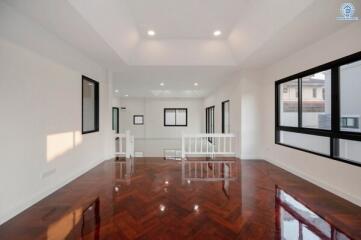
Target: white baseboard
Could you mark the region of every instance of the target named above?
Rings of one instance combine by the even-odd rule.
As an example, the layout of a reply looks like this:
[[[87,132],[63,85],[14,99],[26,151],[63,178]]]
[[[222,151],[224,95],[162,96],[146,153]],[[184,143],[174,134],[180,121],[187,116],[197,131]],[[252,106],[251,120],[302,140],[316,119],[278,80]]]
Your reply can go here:
[[[344,192],[343,191],[332,186],[324,182],[318,180],[306,174],[284,164],[277,161],[271,160],[265,160],[281,168],[310,182],[338,196],[359,206],[361,206],[361,198],[359,198]]]
[[[72,174],[68,177],[57,183],[56,183],[45,190],[34,194],[27,199],[24,200],[14,206],[9,207],[6,211],[0,214],[0,225],[4,223],[17,215],[25,210],[43,199],[56,191],[67,184],[90,170],[105,160],[100,160],[102,161],[96,161],[91,163],[85,167],[82,168]]]

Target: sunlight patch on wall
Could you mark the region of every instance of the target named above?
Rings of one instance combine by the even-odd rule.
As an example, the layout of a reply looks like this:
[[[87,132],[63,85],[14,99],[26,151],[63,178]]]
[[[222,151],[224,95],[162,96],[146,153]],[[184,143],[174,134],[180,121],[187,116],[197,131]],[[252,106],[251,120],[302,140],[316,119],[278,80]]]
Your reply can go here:
[[[62,155],[68,151],[72,149],[78,145],[81,144],[82,140],[82,136],[80,131],[70,132],[59,133],[48,135],[47,138],[47,162],[49,162],[53,160]]]

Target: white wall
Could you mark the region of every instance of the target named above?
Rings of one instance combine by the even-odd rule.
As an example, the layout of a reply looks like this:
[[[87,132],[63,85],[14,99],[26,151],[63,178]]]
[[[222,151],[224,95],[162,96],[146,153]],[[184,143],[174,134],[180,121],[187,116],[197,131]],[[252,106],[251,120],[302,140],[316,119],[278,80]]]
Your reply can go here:
[[[206,98],[204,100],[203,107],[215,106],[215,133],[221,133],[222,129],[222,102],[226,100],[230,100],[230,125],[231,133],[237,134],[237,156],[243,159],[260,159],[260,150],[259,146],[260,138],[260,110],[260,90],[259,81],[260,75],[253,71],[240,71],[233,74],[227,79],[225,85]]]
[[[44,30],[41,26],[4,4],[0,1],[0,107],[1,111],[0,124],[0,150],[1,154],[0,169],[0,224],[49,194],[110,156],[105,148],[108,143],[107,138],[111,133],[110,103],[108,96],[108,72],[54,35]],[[86,75],[100,82],[100,132],[85,135],[81,134],[81,74]]]
[[[263,140],[260,146],[264,146],[264,158],[269,161],[303,177],[314,183],[355,203],[361,206],[361,188],[359,183],[361,182],[361,168],[322,157],[274,144],[274,82],[277,80],[322,64],[359,51],[361,50],[361,21],[357,21],[349,26],[299,51],[285,59],[276,63],[267,69],[262,80],[262,115],[261,120],[262,138]]]
[[[274,81],[328,62],[356,52],[361,51],[361,20],[303,49],[265,69],[241,71],[226,79],[227,84],[209,96],[204,101],[204,108],[215,104],[215,132],[221,132],[221,102],[230,98],[231,131],[240,134],[238,154],[242,159],[251,158],[262,158],[314,183],[356,204],[361,205],[361,189],[358,185],[361,181],[361,168],[315,155],[274,144],[274,113],[275,109],[274,94]],[[358,145],[349,144],[352,152]]]
[[[118,107],[126,107],[126,110],[120,110],[119,119],[120,132],[123,132],[129,129],[135,137],[135,151],[140,151],[144,153],[144,156],[151,157],[158,157],[163,156],[163,149],[181,149],[181,137],[182,133],[202,133],[202,99],[170,98],[114,98],[113,102],[113,106]],[[188,127],[164,127],[164,108],[188,108]],[[133,115],[144,115],[144,125],[133,125]]]

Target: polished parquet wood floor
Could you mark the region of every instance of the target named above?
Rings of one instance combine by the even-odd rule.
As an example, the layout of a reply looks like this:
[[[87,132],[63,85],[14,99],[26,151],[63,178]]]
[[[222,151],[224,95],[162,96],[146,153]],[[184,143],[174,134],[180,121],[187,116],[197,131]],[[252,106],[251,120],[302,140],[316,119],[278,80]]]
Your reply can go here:
[[[361,208],[342,199],[265,161],[242,161],[235,159],[218,159],[214,161],[203,159],[193,159],[183,164],[179,161],[168,161],[158,158],[138,158],[134,161],[130,160],[106,161],[4,224],[0,226],[0,239],[12,240],[21,239],[200,239],[292,239],[361,239]]]

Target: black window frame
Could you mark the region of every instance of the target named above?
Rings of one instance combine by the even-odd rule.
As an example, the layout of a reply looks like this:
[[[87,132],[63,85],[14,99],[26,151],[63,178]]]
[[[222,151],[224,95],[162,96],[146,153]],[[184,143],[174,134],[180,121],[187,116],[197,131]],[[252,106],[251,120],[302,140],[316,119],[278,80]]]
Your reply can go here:
[[[82,91],[82,115],[81,120],[82,130],[82,134],[87,134],[97,132],[99,132],[99,87],[99,82],[96,81],[86,76],[82,75],[81,87]],[[92,130],[84,131],[84,88],[83,90],[84,81],[90,82],[94,84],[94,129]]]
[[[188,125],[188,109],[186,108],[164,108],[164,119],[163,124],[164,122],[164,127],[187,127]],[[184,111],[185,109],[186,113],[186,123],[184,124],[177,124],[177,110],[181,110]],[[168,124],[166,124],[166,112],[169,111],[175,111],[175,123],[174,125]]]
[[[133,125],[144,125],[144,115],[133,115]],[[136,123],[135,120],[137,117],[141,117],[142,119],[142,123]]]
[[[225,133],[225,105],[226,103],[230,104],[230,100],[226,100],[222,102],[222,133]],[[230,115],[230,111],[228,114]],[[230,119],[230,116],[229,117]]]
[[[117,107],[112,107],[112,130],[115,130],[116,132],[118,135],[119,131],[119,108]],[[116,111],[117,119],[118,123],[117,121],[117,125],[116,129],[114,129],[114,115],[113,117],[114,111],[115,109]]]
[[[206,132],[207,134],[211,134],[215,132],[215,105],[208,107],[205,110],[206,116],[205,121],[206,119]],[[211,144],[213,142],[213,138],[211,137],[209,137],[208,140]],[[212,121],[210,121],[210,115],[212,115]],[[213,123],[213,125],[210,125],[210,123]]]
[[[339,156],[339,140],[346,140],[361,141],[361,133],[341,130],[341,114],[340,109],[341,105],[340,92],[340,67],[344,65],[352,63],[361,60],[361,51],[355,53],[319,66],[310,69],[293,75],[279,80],[275,82],[275,144],[277,144],[320,156],[326,157],[334,160],[361,167],[361,163],[347,159],[341,158]],[[302,78],[327,70],[331,70],[331,129],[329,130],[302,127]],[[298,80],[298,127],[284,126],[280,126],[280,85],[296,79]],[[283,131],[317,136],[328,137],[330,140],[330,155],[320,153],[282,143],[280,140],[280,132]]]

